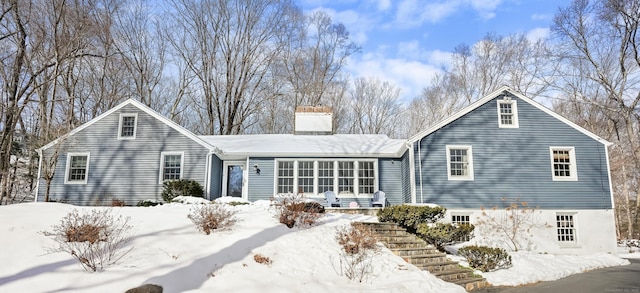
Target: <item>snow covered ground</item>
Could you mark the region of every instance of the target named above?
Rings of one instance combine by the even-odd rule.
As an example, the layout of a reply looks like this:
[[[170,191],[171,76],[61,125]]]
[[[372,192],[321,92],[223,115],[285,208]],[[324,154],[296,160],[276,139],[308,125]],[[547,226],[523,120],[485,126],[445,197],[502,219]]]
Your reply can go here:
[[[113,214],[129,217],[134,232],[129,247],[133,249],[117,263],[95,273],[86,272],[69,254],[48,252],[55,246],[55,241],[39,232],[48,231],[73,209],[90,210],[96,207],[77,207],[56,203],[29,203],[0,206],[0,292],[120,292],[147,283],[159,284],[168,292],[411,292],[466,292],[460,287],[440,280],[409,265],[385,248],[373,260],[373,271],[364,283],[351,281],[340,275],[339,254],[341,248],[334,239],[336,229],[353,221],[376,221],[374,217],[360,215],[328,214],[315,226],[307,229],[290,228],[278,223],[268,202],[260,201],[252,204],[229,207],[237,211],[238,222],[228,231],[217,231],[208,236],[199,232],[187,216],[193,205],[176,203],[153,207],[130,207],[112,208]],[[513,268],[482,274],[492,283],[498,285],[515,285],[556,279],[596,268],[629,264],[626,260],[610,255],[566,256],[519,253],[513,253]],[[257,253],[272,259],[272,265],[258,264],[253,258]],[[637,251],[629,256],[640,255]]]

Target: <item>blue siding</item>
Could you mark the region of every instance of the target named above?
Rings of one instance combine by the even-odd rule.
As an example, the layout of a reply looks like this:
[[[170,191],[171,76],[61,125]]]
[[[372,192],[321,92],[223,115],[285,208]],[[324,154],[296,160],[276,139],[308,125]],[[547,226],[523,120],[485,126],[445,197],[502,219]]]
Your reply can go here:
[[[222,162],[216,155],[212,155],[211,161],[210,178],[210,188],[209,199],[215,199],[221,197],[222,189],[222,169],[223,167]]]
[[[81,205],[110,205],[112,199],[122,200],[131,205],[141,200],[161,201],[162,184],[159,183],[160,169],[160,154],[167,151],[184,152],[183,165],[183,178],[195,180],[204,186],[206,167],[206,157],[209,150],[152,116],[132,105],[128,105],[107,116],[65,140],[43,151],[43,155],[49,157],[58,149],[58,159],[50,192],[50,199]],[[87,184],[64,184],[67,154],[72,152],[90,152],[90,157]],[[120,113],[138,113],[136,136],[134,140],[117,140]],[[44,201],[46,182],[40,178],[38,194],[38,201]]]
[[[403,194],[402,161],[395,159],[379,159],[378,164],[378,175],[379,189],[385,192],[387,199],[390,204],[403,204]]]
[[[425,202],[439,204],[448,208],[474,208],[503,205],[502,198],[519,198],[533,206],[545,209],[608,209],[612,206],[609,190],[605,146],[566,124],[524,101],[514,98],[517,102],[519,128],[498,128],[496,98],[451,123],[417,141],[413,149],[415,158],[417,198],[420,202],[421,192]],[[446,145],[472,145],[474,181],[451,181],[447,180]],[[550,146],[570,146],[575,147],[578,181],[553,181],[550,158]],[[420,180],[420,167],[422,171],[422,180]],[[417,147],[420,143],[420,154]]]
[[[410,177],[411,179],[410,171],[411,169],[409,156],[410,152],[408,151],[403,154],[401,159],[402,167],[401,171],[402,185],[402,203],[411,203],[411,184]]]
[[[248,172],[248,201],[263,200],[269,200],[274,194],[274,180],[275,176],[274,167],[274,158],[250,158],[248,168],[252,169],[254,165],[258,165],[261,171],[259,175],[254,172]]]

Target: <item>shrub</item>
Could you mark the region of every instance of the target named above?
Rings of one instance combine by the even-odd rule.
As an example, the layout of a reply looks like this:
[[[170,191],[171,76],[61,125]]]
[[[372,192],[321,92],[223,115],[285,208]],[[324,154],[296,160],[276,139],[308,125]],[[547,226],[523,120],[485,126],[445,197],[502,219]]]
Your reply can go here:
[[[226,203],[231,206],[247,205],[251,204],[249,202],[234,201]]]
[[[397,205],[395,206],[385,207],[378,211],[378,218],[380,222],[393,222],[398,224],[409,232],[412,233],[416,233],[418,224],[425,223],[434,223],[443,218],[446,211],[446,209],[438,206],[437,207],[405,205]]]
[[[471,238],[475,227],[471,224],[458,224],[444,223],[428,224],[422,223],[424,224],[419,224],[416,232],[421,238],[437,247],[439,250],[444,251],[444,246],[452,244],[466,241]]]
[[[161,203],[151,201],[147,200],[143,200],[145,201],[139,201],[136,206],[148,207],[153,206],[161,205]]]
[[[497,233],[502,239],[506,239],[504,242],[511,250],[518,251],[522,249],[529,249],[533,244],[533,235],[530,231],[536,228],[551,228],[552,226],[541,222],[538,217],[539,213],[535,208],[530,206],[527,202],[518,197],[516,198],[501,198],[504,208],[493,207],[489,210],[482,209],[482,213],[477,221],[478,229],[483,233]]]
[[[122,207],[126,206],[125,202],[122,200],[116,199],[112,199],[111,204],[112,207]]]
[[[52,251],[61,252],[66,252],[70,254],[79,261],[82,267],[88,271],[95,271],[103,269],[106,266],[115,262],[129,251],[121,251],[129,241],[129,233],[131,228],[128,224],[129,218],[123,218],[122,216],[114,217],[109,209],[96,209],[89,212],[81,214],[78,210],[73,210],[62,219],[60,224],[52,226],[52,232],[47,231],[41,232],[46,236],[51,237],[59,246]]]
[[[258,263],[266,265],[270,265],[272,264],[272,260],[268,257],[264,256],[260,254],[256,254],[255,256],[254,254],[254,259],[256,263]]]
[[[503,249],[484,246],[467,246],[458,250],[458,255],[465,257],[472,268],[485,272],[504,268],[508,268],[512,266],[512,260],[510,255]]]
[[[276,212],[279,222],[290,228],[297,227],[304,227],[313,226],[319,218],[323,216],[324,208],[318,202],[304,202],[304,198],[299,195],[287,195],[287,196],[272,199],[272,206],[275,207]]]
[[[204,193],[203,187],[197,181],[191,180],[182,179],[178,180],[168,180],[163,183],[163,190],[161,194],[162,197],[165,202],[170,202],[176,197],[180,196],[184,196],[203,197]]]
[[[227,210],[224,205],[215,203],[213,204],[207,204],[194,206],[190,211],[188,218],[195,224],[199,231],[201,231],[208,235],[214,230],[219,229],[221,230],[230,228],[237,220],[235,217],[235,211]]]
[[[340,264],[340,275],[344,276],[351,280],[356,280],[362,283],[372,271],[372,262],[374,254],[379,251],[379,247],[371,229],[360,223],[353,223],[349,226],[344,226],[338,229],[335,238],[342,247],[339,260]]]

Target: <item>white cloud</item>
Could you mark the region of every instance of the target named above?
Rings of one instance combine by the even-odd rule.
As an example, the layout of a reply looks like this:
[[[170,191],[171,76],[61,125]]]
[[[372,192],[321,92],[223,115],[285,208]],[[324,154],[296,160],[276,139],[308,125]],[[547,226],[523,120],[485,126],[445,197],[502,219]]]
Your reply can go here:
[[[532,14],[531,16],[531,20],[538,21],[548,21],[552,18],[547,14]]]
[[[365,17],[358,12],[353,10],[347,10],[337,11],[333,9],[323,8],[317,8],[307,13],[309,14],[319,10],[327,13],[332,19],[334,23],[343,23],[349,32],[352,41],[358,44],[364,44],[368,38],[367,33],[375,27],[375,19],[371,17]]]
[[[452,56],[453,53],[439,50],[429,51],[425,50],[420,46],[419,42],[414,40],[409,42],[402,42],[398,44],[397,49],[397,56],[401,56],[403,59],[416,60],[423,62],[438,68],[447,67],[451,64]]]
[[[386,11],[391,8],[391,0],[378,0],[377,3],[377,10],[380,11]]]
[[[495,11],[502,2],[502,0],[460,0],[433,2],[426,4],[418,0],[404,0],[399,5],[397,10],[395,22],[400,25],[406,27],[413,27],[418,26],[426,22],[435,23],[439,22],[455,13],[470,8],[474,10],[481,18],[486,20],[495,17]]]
[[[550,33],[550,29],[548,28],[534,28],[526,33],[526,37],[529,41],[534,42],[548,37]]]
[[[386,58],[378,54],[370,53],[364,55],[359,58],[351,58],[349,62],[349,66],[348,70],[352,73],[353,78],[366,77],[375,77],[381,80],[391,82],[401,89],[401,99],[407,102],[419,95],[423,88],[429,85],[434,76],[442,70],[437,67],[427,63],[403,58]]]

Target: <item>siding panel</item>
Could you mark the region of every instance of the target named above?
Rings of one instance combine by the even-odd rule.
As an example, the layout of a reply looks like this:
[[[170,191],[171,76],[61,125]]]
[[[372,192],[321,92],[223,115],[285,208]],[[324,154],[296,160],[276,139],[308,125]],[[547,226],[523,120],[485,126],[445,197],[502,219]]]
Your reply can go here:
[[[160,152],[184,152],[183,165],[183,178],[195,180],[204,186],[207,149],[133,105],[128,105],[102,119],[49,149],[42,151],[45,156],[49,156],[58,150],[58,160],[55,170],[55,177],[50,192],[50,199],[81,205],[109,205],[112,199],[124,200],[128,204],[135,204],[141,200],[162,201],[160,195],[163,185],[159,183],[160,169]],[[71,152],[90,152],[90,157],[87,184],[64,184],[65,169],[67,156]],[[117,136],[120,113],[138,113],[136,140],[118,140]],[[41,179],[38,192],[38,200],[43,201],[47,182]]]
[[[397,159],[379,159],[378,163],[379,173],[379,189],[385,192],[386,197],[390,204],[403,204],[403,194],[402,161]]]
[[[414,147],[416,163],[416,184],[418,201],[422,190],[425,202],[436,203],[449,208],[477,208],[481,206],[499,206],[503,204],[502,198],[519,198],[533,206],[545,209],[611,209],[605,151],[605,146],[564,123],[547,114],[524,101],[514,98],[518,102],[519,128],[498,128],[496,98],[415,143],[420,143],[420,152]],[[473,150],[474,181],[451,181],[447,180],[446,145],[471,145]],[[553,181],[549,146],[570,146],[575,147],[578,181]],[[422,169],[422,181],[419,174]]]

